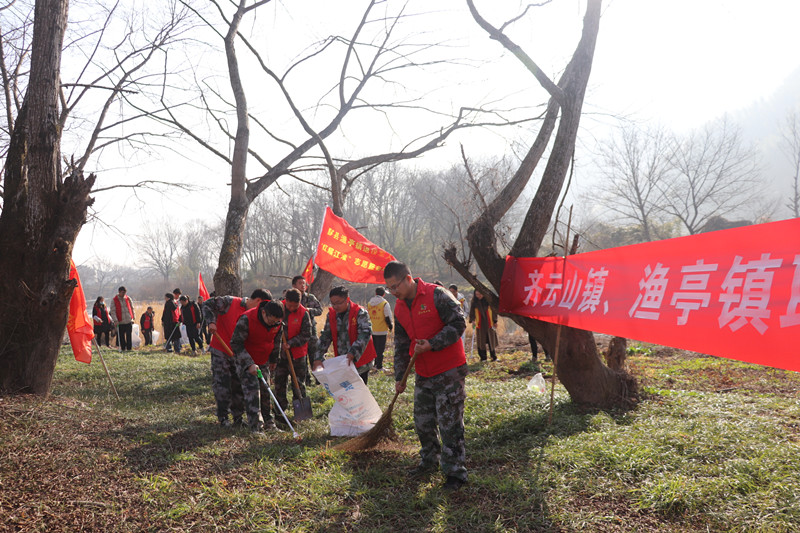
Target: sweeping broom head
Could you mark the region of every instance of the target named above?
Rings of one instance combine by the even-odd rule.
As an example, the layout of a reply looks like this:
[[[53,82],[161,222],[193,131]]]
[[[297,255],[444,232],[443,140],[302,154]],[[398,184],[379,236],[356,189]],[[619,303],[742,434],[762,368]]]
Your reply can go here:
[[[347,441],[337,444],[333,449],[348,452],[363,451],[374,447],[380,443],[387,440],[397,440],[397,435],[393,428],[392,411],[393,403],[370,430],[362,434]]]

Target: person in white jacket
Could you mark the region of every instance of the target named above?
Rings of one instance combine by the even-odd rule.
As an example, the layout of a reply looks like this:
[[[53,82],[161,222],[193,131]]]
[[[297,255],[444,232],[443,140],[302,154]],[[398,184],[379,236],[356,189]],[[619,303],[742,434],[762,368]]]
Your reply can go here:
[[[375,368],[382,371],[383,365],[383,356],[389,331],[392,331],[393,325],[391,306],[384,297],[386,291],[382,286],[375,289],[375,295],[369,301],[367,306],[372,326],[372,337],[374,346],[376,351]]]

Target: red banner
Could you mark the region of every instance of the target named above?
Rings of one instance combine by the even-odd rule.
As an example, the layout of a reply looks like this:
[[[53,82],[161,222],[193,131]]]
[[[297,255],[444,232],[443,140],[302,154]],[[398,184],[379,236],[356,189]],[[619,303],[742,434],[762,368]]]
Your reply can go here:
[[[204,301],[210,299],[210,295],[205,285],[202,277],[202,273],[198,272],[198,294],[202,297]]]
[[[321,232],[315,261],[316,265],[340,278],[353,282],[359,283],[384,284],[383,269],[388,262],[395,260],[394,256],[383,250],[368,240],[343,219],[335,215],[328,206],[325,216]]]
[[[560,258],[507,258],[501,286],[500,310],[568,326],[800,372],[800,219],[789,220],[603,250]]]
[[[92,340],[94,337],[92,321],[88,315],[84,291],[74,262],[71,259],[69,277],[77,281],[77,285],[72,293],[69,305],[69,310],[67,326],[67,330],[74,356],[77,361],[89,364],[92,358]]]
[[[303,276],[309,286],[313,283],[314,277],[313,272],[314,262],[314,258],[312,255],[309,259],[301,275]]]

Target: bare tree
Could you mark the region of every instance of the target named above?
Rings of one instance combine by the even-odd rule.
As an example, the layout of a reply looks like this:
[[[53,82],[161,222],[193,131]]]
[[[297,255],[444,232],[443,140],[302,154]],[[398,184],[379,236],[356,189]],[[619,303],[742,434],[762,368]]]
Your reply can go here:
[[[791,179],[792,193],[786,205],[790,210],[794,217],[800,217],[800,113],[796,109],[787,117],[782,129],[780,146],[792,166],[793,175]]]
[[[400,32],[407,18],[420,14],[406,14],[402,5],[378,0],[369,0],[358,18],[354,18],[347,33],[333,35],[309,47],[281,70],[268,61],[277,49],[256,46],[264,39],[254,39],[255,30],[242,30],[243,24],[272,2],[239,0],[230,4],[212,0],[213,13],[197,9],[196,14],[224,45],[230,89],[219,87],[213,77],[203,75],[198,67],[190,84],[199,91],[182,99],[175,96],[175,83],[168,82],[172,69],[166,62],[161,111],[154,117],[188,136],[226,164],[231,170],[231,192],[218,268],[213,279],[218,292],[241,294],[241,266],[248,209],[256,197],[286,175],[316,187],[313,178],[321,169],[328,173],[331,184],[323,187],[329,192],[332,210],[341,217],[345,199],[358,178],[377,165],[413,158],[440,145],[453,132],[467,125],[476,125],[478,116],[487,116],[483,123],[505,122],[500,116],[478,109],[463,107],[452,114],[425,108],[420,95],[412,94],[402,82],[405,71],[419,71],[446,62],[437,52],[445,50],[427,37],[422,42]],[[437,117],[438,124],[420,132],[398,150],[368,156],[351,155],[359,150],[345,147],[349,141],[344,120],[353,115],[374,114],[376,123],[389,123],[393,114],[426,113],[428,117]],[[247,93],[272,95],[267,106],[251,105]],[[196,127],[191,116],[201,109],[213,131]],[[256,173],[247,169],[251,162],[262,168]],[[325,272],[316,279],[325,284]],[[247,76],[243,76],[242,65],[247,65]]]
[[[711,218],[746,211],[753,198],[758,183],[759,167],[755,149],[743,144],[739,128],[722,119],[688,135],[674,140],[668,156],[670,171],[669,180],[660,182],[664,200],[660,208],[665,214],[679,219],[689,234],[696,234]]]
[[[601,149],[602,173],[605,178],[600,186],[583,197],[590,205],[595,202],[617,217],[617,221],[623,225],[633,223],[640,227],[641,241],[650,241],[667,237],[658,232],[659,226],[664,222],[660,219],[661,209],[665,204],[663,188],[669,173],[668,157],[669,136],[661,129],[640,130],[637,126],[628,126],[620,129],[618,135],[605,143]]]
[[[76,281],[68,278],[70,258],[75,239],[85,219],[87,208],[91,203],[89,192],[95,180],[94,176],[85,177],[77,169],[64,178],[61,168],[59,107],[61,51],[67,24],[68,0],[37,0],[34,11],[28,84],[17,115],[13,121],[4,174],[4,203],[0,219],[0,288],[4,304],[0,309],[0,393],[48,393],[67,317],[67,309]]]
[[[581,39],[557,83],[551,80],[528,54],[504,32],[507,27],[522,20],[522,15],[497,28],[481,16],[472,0],[466,0],[473,17],[489,35],[517,57],[550,97],[545,117],[531,146],[514,175],[500,193],[490,202],[468,229],[467,240],[475,260],[491,286],[486,286],[470,270],[470,264],[461,260],[454,245],[445,251],[445,258],[455,269],[489,300],[491,305],[497,306],[505,258],[498,253],[495,226],[519,197],[542,157],[555,130],[555,135],[539,187],[531,202],[519,233],[509,253],[518,257],[535,257],[542,244],[572,161],[586,88],[591,70],[601,11],[601,0],[588,0]],[[556,369],[559,377],[575,402],[606,406],[616,404],[629,395],[636,384],[630,376],[613,371],[604,365],[598,353],[591,332],[564,327],[556,360]],[[556,325],[513,315],[509,317],[542,342],[551,354],[555,353]]]
[[[171,277],[178,267],[184,235],[180,226],[168,219],[162,219],[154,224],[147,225],[144,234],[138,235],[135,246],[142,258],[145,267],[160,275],[165,283],[169,282]]]

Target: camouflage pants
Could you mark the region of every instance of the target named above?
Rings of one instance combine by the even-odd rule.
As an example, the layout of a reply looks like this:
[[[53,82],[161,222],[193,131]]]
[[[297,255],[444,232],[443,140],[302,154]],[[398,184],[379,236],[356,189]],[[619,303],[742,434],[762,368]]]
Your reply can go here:
[[[233,358],[214,348],[211,348],[212,389],[215,397],[217,409],[217,416],[219,421],[227,420],[229,411],[231,413],[235,422],[241,420],[244,410],[242,389]]]
[[[282,357],[277,364],[274,375],[274,392],[281,408],[286,411],[288,405],[287,392],[287,386],[291,386],[293,391],[293,400],[299,399],[294,392],[294,387],[291,379],[291,375],[286,358]],[[305,396],[305,383],[307,368],[306,356],[293,360],[293,365],[299,385],[301,396]]]
[[[421,444],[421,463],[430,466],[440,463],[443,474],[466,481],[464,423],[465,381],[467,366],[463,365],[429,378],[417,375],[414,393],[414,419],[416,432]]]
[[[264,424],[267,425],[274,423],[271,412],[271,399],[268,391],[260,381],[258,377],[247,372],[247,368],[237,363],[237,368],[244,398],[244,409],[247,415],[247,421],[248,425],[251,430],[256,430],[262,427],[259,412]],[[259,365],[259,367],[265,380],[270,380],[269,364]]]

